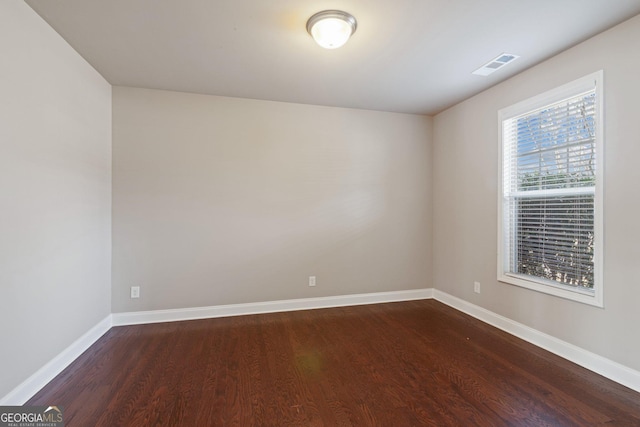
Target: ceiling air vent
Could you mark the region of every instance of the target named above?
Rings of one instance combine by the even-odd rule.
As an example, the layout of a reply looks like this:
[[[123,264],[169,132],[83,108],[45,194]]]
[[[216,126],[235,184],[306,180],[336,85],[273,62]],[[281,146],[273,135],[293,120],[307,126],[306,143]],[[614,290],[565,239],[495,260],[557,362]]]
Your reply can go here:
[[[473,72],[472,74],[483,76],[486,76],[505,66],[519,57],[518,55],[504,53],[485,64],[481,67]]]

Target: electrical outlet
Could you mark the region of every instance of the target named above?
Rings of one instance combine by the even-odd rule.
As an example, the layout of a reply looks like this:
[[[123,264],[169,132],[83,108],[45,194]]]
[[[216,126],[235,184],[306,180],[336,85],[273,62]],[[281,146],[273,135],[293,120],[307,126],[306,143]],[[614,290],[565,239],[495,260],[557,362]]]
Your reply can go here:
[[[474,284],[474,292],[480,294],[481,290],[480,285],[481,287],[480,282],[475,281]]]
[[[312,287],[316,286],[316,276],[309,276],[308,286]]]
[[[131,289],[130,293],[130,297],[133,299],[141,297],[140,296],[140,287],[138,286],[132,286]]]

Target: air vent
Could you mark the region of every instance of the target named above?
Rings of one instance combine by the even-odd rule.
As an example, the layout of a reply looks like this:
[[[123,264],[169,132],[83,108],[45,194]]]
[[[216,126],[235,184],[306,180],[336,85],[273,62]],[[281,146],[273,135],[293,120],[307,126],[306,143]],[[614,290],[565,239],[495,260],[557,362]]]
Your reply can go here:
[[[502,53],[502,54],[488,62],[478,69],[473,72],[472,74],[483,76],[487,76],[492,73],[508,64],[518,58],[520,56],[512,54]]]

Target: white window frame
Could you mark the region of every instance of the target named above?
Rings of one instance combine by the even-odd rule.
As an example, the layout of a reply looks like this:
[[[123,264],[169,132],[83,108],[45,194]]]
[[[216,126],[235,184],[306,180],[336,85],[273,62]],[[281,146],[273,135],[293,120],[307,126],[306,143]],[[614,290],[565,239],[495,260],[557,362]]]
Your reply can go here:
[[[603,221],[604,154],[603,107],[604,103],[603,92],[603,71],[601,70],[587,76],[500,110],[498,114],[499,133],[498,216],[498,281],[567,299],[603,308]],[[511,254],[507,253],[505,238],[506,234],[505,229],[508,225],[508,216],[505,212],[504,174],[505,170],[503,152],[505,141],[503,141],[504,121],[578,95],[593,89],[595,85],[596,96],[595,115],[596,177],[594,200],[594,285],[593,292],[547,281],[532,276],[516,275],[508,272],[509,258]]]

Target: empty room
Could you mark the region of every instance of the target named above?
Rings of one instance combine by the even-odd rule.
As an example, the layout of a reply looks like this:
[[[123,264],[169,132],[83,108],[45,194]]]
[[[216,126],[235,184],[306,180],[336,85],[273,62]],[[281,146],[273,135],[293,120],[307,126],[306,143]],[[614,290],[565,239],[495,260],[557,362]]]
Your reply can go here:
[[[0,426],[640,426],[640,230],[640,167],[631,161],[640,155],[640,0],[495,0],[303,1],[284,0],[0,0]]]

